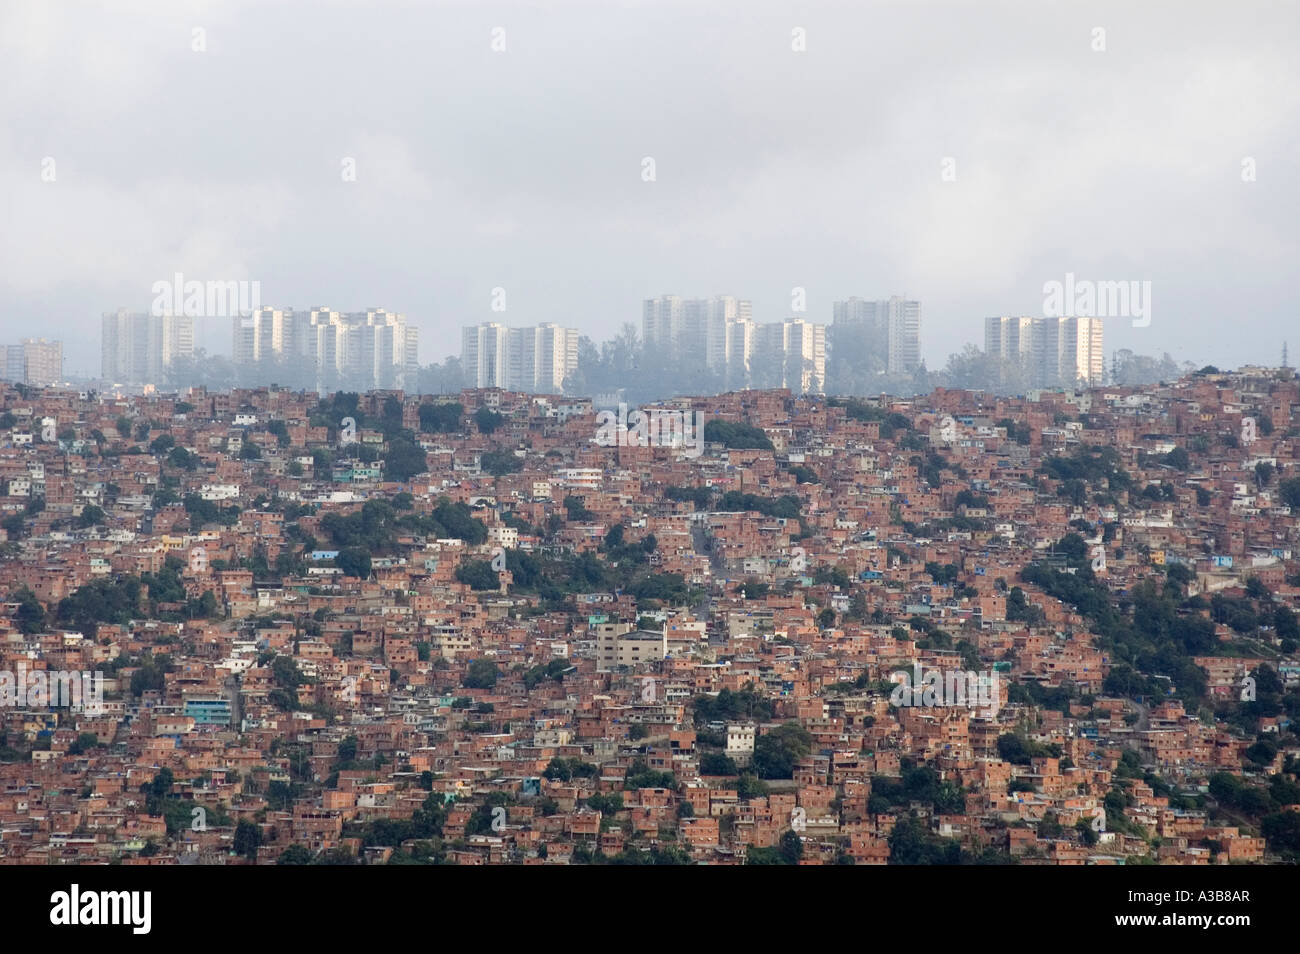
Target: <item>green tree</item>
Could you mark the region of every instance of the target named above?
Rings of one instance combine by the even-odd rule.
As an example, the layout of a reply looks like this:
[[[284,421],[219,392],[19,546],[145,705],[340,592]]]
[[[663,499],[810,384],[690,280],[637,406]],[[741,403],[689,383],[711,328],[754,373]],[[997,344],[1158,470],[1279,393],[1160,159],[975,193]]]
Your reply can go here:
[[[792,778],[797,762],[811,751],[812,738],[810,733],[796,723],[790,722],[772,729],[757,740],[752,760],[752,764],[759,777],[766,779]]]
[[[250,860],[255,860],[262,841],[262,835],[259,827],[246,819],[242,819],[238,822],[234,835],[233,846],[236,853],[244,856]]]
[[[1300,510],[1300,477],[1293,477],[1285,480],[1280,483],[1278,488],[1280,497],[1293,511]]]
[[[797,865],[804,855],[804,845],[801,837],[794,830],[787,830],[781,837],[779,843],[779,850],[784,863],[788,865]]]
[[[738,774],[738,768],[734,760],[721,753],[710,752],[701,755],[699,771],[703,776],[734,776]]]
[[[1099,835],[1092,827],[1089,821],[1081,818],[1076,824],[1075,828],[1084,844],[1090,847],[1096,844],[1099,840]]]
[[[30,589],[24,587],[9,596],[10,601],[17,601],[19,605],[15,617],[15,621],[20,631],[25,634],[32,634],[42,632],[46,625],[46,612],[44,606]]]
[[[437,404],[422,404],[419,409],[420,429],[425,432],[440,433],[453,433],[461,430],[464,408],[462,404],[456,403],[439,403]]]
[[[1286,810],[1265,816],[1260,823],[1260,831],[1271,849],[1291,859],[1300,858],[1300,812]]]
[[[69,747],[68,752],[69,755],[79,755],[99,745],[99,740],[96,734],[88,732],[81,732]]]
[[[470,660],[463,683],[464,688],[481,689],[489,689],[495,686],[499,673],[498,665],[493,661],[485,658]]]
[[[480,467],[493,476],[500,476],[521,471],[523,467],[523,460],[510,450],[485,451],[480,458]]]
[[[312,860],[312,853],[302,845],[296,843],[291,845],[281,853],[276,862],[277,865],[310,865]]]
[[[427,455],[423,448],[412,440],[405,437],[395,437],[388,442],[388,450],[384,460],[384,471],[386,480],[403,483],[428,470]]]
[[[25,531],[25,522],[22,514],[15,513],[4,518],[0,523],[0,527],[3,527],[10,541],[16,541],[23,538]]]
[[[931,832],[914,816],[909,816],[896,822],[889,836],[890,864],[921,865],[953,865],[961,863],[962,857],[960,845],[952,839],[941,838]]]
[[[504,423],[505,417],[485,406],[481,406],[475,413],[473,417],[476,426],[481,433],[491,434]]]
[[[369,578],[372,568],[370,551],[363,547],[355,546],[342,548],[335,559],[335,565],[347,576],[365,580]]]

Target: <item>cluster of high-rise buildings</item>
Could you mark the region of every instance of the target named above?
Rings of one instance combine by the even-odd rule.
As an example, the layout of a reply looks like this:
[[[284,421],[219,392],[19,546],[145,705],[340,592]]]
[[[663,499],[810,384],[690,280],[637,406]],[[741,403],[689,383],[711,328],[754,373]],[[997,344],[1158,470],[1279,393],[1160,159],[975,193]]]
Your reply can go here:
[[[730,380],[743,381],[755,344],[755,327],[752,317],[752,302],[728,296],[718,296],[708,299],[685,299],[679,296],[663,296],[644,301],[642,317],[642,340],[647,351],[675,361],[687,359],[702,363],[711,370],[720,371]]]
[[[1004,379],[1016,373],[1026,386],[1036,388],[1073,387],[1077,385],[1100,386],[1104,379],[1103,320],[1095,317],[1061,317],[1001,316],[985,318],[985,353],[1004,359],[1000,373]]]
[[[669,295],[643,301],[641,337],[646,355],[687,372],[708,371],[726,388],[789,388],[801,394],[826,392],[828,353],[843,347],[854,356],[870,356],[878,372],[905,376],[920,367],[921,302],[896,296],[883,301],[853,297],[833,302],[831,326],[796,317],[756,324],[751,301],[728,296],[692,299]],[[414,387],[418,368],[418,329],[401,316],[378,308],[352,313],[318,307],[305,310],[257,308],[248,316],[233,317],[232,358],[237,367],[273,362],[307,370],[319,388],[342,387],[365,390]],[[1103,320],[1093,317],[986,317],[984,353],[1001,359],[1000,378],[1033,388],[1097,386],[1104,382]],[[538,393],[561,393],[578,366],[579,331],[550,322],[514,329],[493,321],[463,328],[461,362],[466,386]],[[187,316],[128,312],[124,309],[102,316],[102,376],[105,381],[127,385],[161,384],[174,361],[194,358],[194,318]],[[40,386],[55,383],[62,377],[62,343],[26,338],[20,344],[0,347],[0,371],[6,379]]]
[[[916,370],[920,363],[920,335],[921,307],[918,301],[895,296],[887,300],[866,300],[855,297],[833,303],[833,321],[836,337],[857,337],[885,358],[886,371],[890,374],[907,374]]]
[[[336,385],[368,390],[413,387],[418,369],[418,328],[408,323],[405,316],[376,308],[348,313],[317,306],[308,310],[257,308],[249,316],[233,318],[232,357],[237,366],[272,361],[315,366],[318,386]]]
[[[885,357],[888,373],[901,374],[913,372],[920,363],[920,302],[897,297],[882,302],[853,298],[833,303],[833,332],[828,336],[828,326],[797,317],[761,324],[753,322],[751,301],[726,296],[698,299],[664,296],[643,302],[642,335],[646,349],[675,361],[700,364],[721,375],[726,386],[787,387],[803,393],[825,391],[828,348],[855,337]]]
[[[192,359],[194,355],[194,317],[182,315],[157,315],[120,309],[102,316],[101,343],[101,377],[105,382],[123,385],[156,385],[164,382],[168,368],[179,359]]]
[[[350,314],[318,306],[308,310],[256,308],[249,315],[232,317],[232,362],[239,368],[270,362],[301,370],[319,387],[342,387],[364,390],[414,387],[418,366],[418,327],[408,324],[404,316],[376,308]],[[158,385],[166,382],[168,369],[179,360],[193,359],[195,352],[195,320],[193,316],[120,311],[103,315],[101,377],[107,382],[124,385]]]
[[[461,363],[467,386],[482,388],[497,387],[517,391],[544,393],[562,393],[566,377],[577,369],[579,332],[550,322],[528,327],[510,328],[495,321],[463,328]]]
[[[752,345],[748,360],[750,386],[789,388],[797,393],[820,393],[825,391],[827,346],[826,326],[797,318],[793,318],[753,326]],[[739,382],[730,374],[726,377],[728,387]]]
[[[44,338],[24,338],[18,344],[0,345],[0,377],[8,381],[34,386],[52,386],[61,382],[63,378],[63,349],[61,341],[48,341]]]
[[[718,374],[727,387],[759,386],[790,387],[802,392],[823,390],[825,380],[826,326],[798,319],[755,325],[750,301],[724,296],[708,299],[683,299],[674,295],[646,301],[643,308],[642,341],[646,354],[687,370],[707,370]],[[463,328],[461,362],[466,386],[543,393],[562,393],[567,378],[578,368],[579,331],[550,323],[513,329],[493,321]]]

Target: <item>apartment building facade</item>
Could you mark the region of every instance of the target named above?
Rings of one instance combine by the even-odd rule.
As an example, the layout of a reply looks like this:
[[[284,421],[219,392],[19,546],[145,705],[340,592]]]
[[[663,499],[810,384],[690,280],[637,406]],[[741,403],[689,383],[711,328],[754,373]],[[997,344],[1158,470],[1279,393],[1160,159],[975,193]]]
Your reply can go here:
[[[405,316],[377,308],[347,314],[321,306],[305,310],[258,308],[249,316],[232,318],[232,351],[235,364],[248,365],[266,361],[307,361],[315,364],[319,386],[339,384],[365,389],[413,387],[418,369],[418,328],[408,323]]]
[[[577,369],[579,332],[550,322],[528,327],[511,328],[493,321],[463,328],[461,358],[462,368],[469,386],[481,388],[501,387],[519,391],[543,393],[561,393],[566,379]]]
[[[787,387],[798,393],[820,393],[824,391],[826,376],[826,326],[796,318],[759,325],[755,329],[752,365],[752,375],[756,387]]]
[[[826,326],[797,318],[759,325],[753,319],[752,301],[722,295],[706,299],[685,299],[678,296],[663,296],[643,301],[642,336],[646,351],[664,360],[705,370],[720,376],[723,387],[789,387],[801,393],[824,389],[826,372]]]
[[[101,337],[101,377],[107,382],[119,384],[163,384],[169,367],[178,360],[194,358],[194,318],[182,315],[157,315],[120,309],[114,313],[107,313],[102,316]]]
[[[63,380],[63,350],[61,341],[48,341],[43,338],[24,338],[17,344],[0,346],[0,372],[6,380],[33,386],[52,386]]]
[[[1040,388],[1100,386],[1104,379],[1104,339],[1102,319],[1087,317],[1062,317],[999,316],[985,318],[985,353],[1004,359],[1003,379],[1012,372],[1019,373],[1027,386]]]
[[[870,300],[854,297],[833,302],[832,319],[837,334],[862,336],[871,350],[884,354],[886,370],[891,374],[908,374],[916,370],[920,363],[921,302],[895,296],[887,300]]]

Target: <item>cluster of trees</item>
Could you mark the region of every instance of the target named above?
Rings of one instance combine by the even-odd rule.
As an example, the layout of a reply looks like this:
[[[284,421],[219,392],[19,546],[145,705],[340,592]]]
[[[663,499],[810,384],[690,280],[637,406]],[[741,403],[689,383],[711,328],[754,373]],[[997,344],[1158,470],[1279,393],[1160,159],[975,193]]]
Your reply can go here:
[[[851,420],[867,423],[878,423],[881,438],[892,440],[899,431],[910,431],[911,422],[901,413],[889,411],[861,400],[838,398],[829,398],[828,406],[845,408],[847,417]]]
[[[965,812],[965,792],[959,785],[941,779],[934,768],[918,766],[910,759],[903,762],[900,776],[895,777],[879,775],[873,776],[868,811],[874,814],[886,814],[915,802],[932,806],[937,814],[961,814]]]
[[[744,422],[733,422],[710,418],[704,425],[704,441],[711,443],[720,443],[730,449],[754,449],[773,450],[773,444],[762,429]]]
[[[163,567],[155,574],[146,572],[141,575],[140,580],[147,589],[149,613],[151,617],[167,620],[210,618],[217,616],[221,608],[211,590],[207,590],[198,598],[188,597],[181,575],[184,565],[179,558],[169,555],[165,560]],[[162,612],[158,604],[180,604],[180,612]]]
[[[141,785],[139,790],[145,797],[145,810],[147,814],[164,818],[168,835],[173,837],[191,828],[196,806],[192,800],[178,797],[173,794],[174,778],[172,771],[165,767],[159,770],[151,781]],[[219,804],[202,806],[206,824],[214,827],[229,826],[233,821]]]
[[[191,530],[196,533],[201,531],[205,525],[217,523],[227,526],[233,526],[238,520],[241,510],[235,505],[223,507],[213,501],[205,500],[197,494],[187,494],[183,499],[184,508],[191,518]]]
[[[1278,488],[1278,494],[1281,500],[1294,510],[1300,510],[1300,477],[1293,477],[1282,481]]]
[[[774,728],[758,737],[750,764],[760,779],[792,779],[798,761],[807,756],[812,748],[812,735],[798,723],[790,722]]]
[[[520,472],[523,468],[523,461],[520,456],[509,450],[494,450],[485,452],[480,455],[480,468],[493,476],[503,476],[507,474]]]
[[[597,778],[600,772],[599,766],[584,761],[578,758],[565,758],[556,756],[552,758],[543,773],[544,777],[550,780],[556,780],[568,782],[576,778]]]
[[[713,722],[745,721],[767,721],[773,716],[772,702],[749,685],[737,692],[724,688],[716,696],[704,695],[695,696],[692,701],[693,718],[696,726],[703,726]]]
[[[460,403],[448,402],[446,403],[421,404],[418,411],[421,431],[427,433],[455,433],[461,431],[464,408]]]
[[[140,579],[132,575],[125,575],[116,579],[104,578],[95,579],[77,589],[75,593],[61,600],[57,605],[56,618],[60,624],[72,627],[92,636],[97,632],[99,623],[124,625],[137,618],[142,618],[147,611],[142,603],[143,585]]]
[[[1255,576],[1248,579],[1245,597],[1236,597],[1221,593],[1214,594],[1209,601],[1210,615],[1214,622],[1226,625],[1241,635],[1255,635],[1262,626],[1272,629],[1272,634],[1282,641],[1282,651],[1289,653],[1295,652],[1300,640],[1300,626],[1297,622],[1296,614],[1287,606],[1273,603],[1270,592]]]
[[[362,547],[373,554],[391,552],[400,533],[410,533],[449,539],[460,539],[471,545],[482,544],[487,538],[486,524],[474,516],[468,505],[442,497],[430,513],[419,513],[401,508],[405,501],[398,501],[397,506],[386,500],[369,500],[360,509],[348,514],[331,512],[324,515],[320,523],[321,529],[335,545],[342,547]]]
[[[14,617],[14,621],[21,633],[32,634],[44,632],[46,627],[47,617],[45,607],[30,589],[24,586],[9,595],[8,602],[18,602],[18,609]]]
[[[997,742],[998,755],[1002,760],[1019,765],[1030,765],[1034,758],[1060,757],[1061,753],[1060,746],[1053,744],[1036,742],[1020,734],[1008,733],[1000,736]]]
[[[689,501],[694,503],[696,511],[701,511],[707,509],[710,501],[716,493],[712,488],[705,486],[690,487],[669,485],[664,488],[664,496],[668,499],[682,501]]]
[[[1300,812],[1294,808],[1300,804],[1300,787],[1296,778],[1298,765],[1291,759],[1284,773],[1272,776],[1267,785],[1258,785],[1231,773],[1221,772],[1212,775],[1209,782],[1209,793],[1222,808],[1244,814],[1257,822],[1260,832],[1270,848],[1292,864],[1300,862]],[[1276,754],[1276,744],[1262,740],[1255,744],[1263,750],[1255,753],[1257,764],[1273,760],[1268,750],[1272,745],[1272,754]]]
[[[797,865],[804,855],[803,839],[792,829],[783,833],[776,846],[769,848],[751,846],[746,850],[746,865]]]
[[[774,499],[755,494],[738,491],[726,491],[714,505],[714,510],[739,512],[750,511],[758,512],[766,516],[797,520],[801,518],[801,502],[798,497],[787,495]]]
[[[291,656],[277,655],[271,662],[272,679],[275,686],[268,694],[268,701],[284,711],[292,711],[301,708],[298,701],[297,690],[300,686],[309,684],[313,681],[301,672]]]
[[[226,390],[274,385],[295,390],[330,392],[348,388],[368,388],[369,380],[342,372],[329,365],[318,367],[313,360],[296,360],[281,356],[271,356],[255,362],[236,363],[228,356],[210,353],[200,347],[191,358],[176,359],[167,369],[164,382],[168,388],[206,387],[211,390]],[[408,390],[424,394],[455,393],[466,385],[459,357],[450,357],[443,362],[420,367],[413,382],[408,382]]]
[[[1184,703],[1193,708],[1206,698],[1206,673],[1192,661],[1194,656],[1207,654],[1217,645],[1213,623],[1196,613],[1179,613],[1185,602],[1181,587],[1171,581],[1160,587],[1154,580],[1144,580],[1119,600],[1113,600],[1107,587],[1097,579],[1085,561],[1070,571],[1033,563],[1023,571],[1020,578],[1071,605],[1090,620],[1100,637],[1098,647],[1111,653],[1112,667],[1103,688],[1109,693],[1128,696],[1164,695],[1164,685],[1155,675],[1166,676]]]
[[[312,425],[330,428],[331,440],[339,449],[337,457],[324,447],[315,448],[313,452],[316,473],[327,473],[335,460],[358,460],[366,464],[382,458],[385,480],[401,483],[427,471],[427,456],[418,443],[415,433],[403,426],[404,404],[392,394],[386,398],[378,415],[367,415],[360,408],[360,395],[355,392],[340,391],[320,399],[310,418]],[[382,431],[387,448],[382,455],[374,448],[356,441],[339,447],[338,442],[343,421],[351,417],[358,429],[367,428]],[[446,423],[439,415],[449,412],[432,412],[431,423]],[[422,428],[427,415],[421,413]],[[454,412],[454,419],[459,422],[459,412]]]
[[[677,781],[672,772],[651,770],[644,759],[636,758],[628,769],[624,785],[625,790],[645,788],[660,788],[676,790],[677,786]]]
[[[927,377],[933,384],[973,390],[983,390],[998,394],[1023,394],[1032,388],[1032,379],[1025,365],[993,353],[986,352],[974,345],[968,343],[961,352],[951,354],[944,369]],[[1114,354],[1108,383],[1126,386],[1139,386],[1172,381],[1192,373],[1196,367],[1189,362],[1178,363],[1166,352],[1159,358],[1136,354],[1128,349],[1121,349]]]
[[[515,549],[504,550],[505,565],[512,575],[513,585],[520,592],[537,593],[546,605],[553,607],[567,603],[575,593],[619,590],[629,593],[648,606],[664,603],[679,604],[689,600],[691,591],[681,574],[656,572],[648,566],[648,557],[658,545],[651,534],[636,543],[610,542],[611,538],[622,541],[621,527],[617,526],[610,531],[599,555],[589,551],[561,556],[551,556]],[[456,579],[476,590],[490,590],[499,587],[498,575],[491,560],[467,560],[457,567]]]
[[[1064,489],[1058,491],[1064,496],[1076,496],[1075,485],[1091,485],[1095,493],[1104,489],[1113,493],[1132,487],[1132,478],[1121,466],[1118,452],[1113,448],[1101,446],[1078,447],[1071,455],[1045,457],[1041,468],[1049,477],[1062,482]],[[1082,499],[1076,499],[1076,503],[1082,503]]]
[[[495,662],[486,658],[479,658],[470,661],[467,667],[466,675],[463,677],[462,684],[464,688],[473,689],[490,689],[495,685],[500,674],[499,668]]]
[[[547,679],[562,683],[565,673],[574,666],[566,659],[556,658],[543,665],[538,665],[526,670],[522,678],[525,688],[530,691]]]
[[[413,840],[434,841],[439,849],[448,808],[441,793],[430,793],[424,800],[420,808],[415,810],[410,819],[396,818],[377,818],[360,825],[351,822],[345,829],[345,837],[360,837],[363,847],[394,847]]]
[[[1120,349],[1113,354],[1110,383],[1127,387],[1135,387],[1173,381],[1192,372],[1194,366],[1190,362],[1178,363],[1166,352],[1158,359],[1153,357],[1136,354],[1129,349]]]
[[[688,865],[692,863],[689,853],[681,846],[670,844],[662,844],[646,850],[631,847],[611,856],[592,851],[590,847],[584,844],[575,847],[572,858],[574,862],[587,864],[630,865]]]
[[[969,856],[955,839],[943,838],[931,831],[927,825],[910,813],[899,819],[891,830],[888,841],[890,852],[889,863],[904,865],[957,865],[970,862]]]

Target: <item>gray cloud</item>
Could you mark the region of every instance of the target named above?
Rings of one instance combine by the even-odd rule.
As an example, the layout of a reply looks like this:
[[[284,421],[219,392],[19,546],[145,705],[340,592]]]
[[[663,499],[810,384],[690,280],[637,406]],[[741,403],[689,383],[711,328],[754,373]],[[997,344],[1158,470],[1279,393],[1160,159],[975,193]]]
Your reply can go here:
[[[1297,245],[1297,11],[1291,3],[618,3],[109,3],[104,6],[20,0],[0,7],[0,178],[6,227],[0,234],[0,337],[53,333],[66,339],[69,371],[98,371],[98,314],[117,307],[147,308],[152,283],[178,270],[195,279],[259,279],[264,303],[401,310],[422,327],[422,360],[437,360],[458,347],[457,326],[491,317],[490,289],[508,289],[508,322],[565,321],[600,339],[638,316],[641,298],[664,293],[750,296],[760,321],[787,317],[792,286],[807,288],[810,317],[829,322],[832,299],[905,293],[924,301],[923,353],[932,367],[980,333],[983,315],[1039,312],[1043,283],[1072,271],[1084,279],[1153,281],[1153,320],[1147,329],[1116,320],[1106,345],[1226,364],[1274,360],[1294,325],[1289,292]],[[228,348],[227,326],[208,326],[207,344]],[[807,53],[791,52],[792,28],[807,29]],[[342,157],[357,159],[357,182],[340,180]],[[1258,182],[1240,181],[1244,156],[1256,159]],[[641,157],[655,157],[657,181],[641,181]],[[957,181],[940,181],[941,159],[956,159]],[[206,29],[207,52],[191,50],[192,28]],[[57,181],[41,182],[41,160],[56,160]],[[506,52],[490,50],[492,28],[505,29]],[[1106,52],[1090,49],[1095,26],[1106,28]]]

